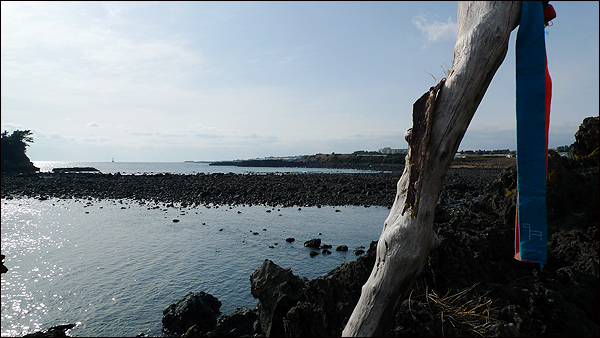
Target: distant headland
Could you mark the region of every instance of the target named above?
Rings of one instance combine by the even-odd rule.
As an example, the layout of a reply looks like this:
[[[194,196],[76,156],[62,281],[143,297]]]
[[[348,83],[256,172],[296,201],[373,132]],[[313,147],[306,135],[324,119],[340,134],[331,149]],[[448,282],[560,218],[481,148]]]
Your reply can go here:
[[[4,173],[34,173],[40,170],[36,167],[35,167],[26,154],[26,150],[30,143],[34,143],[31,130],[15,130],[10,136],[7,131],[2,132],[1,137],[1,171]]]

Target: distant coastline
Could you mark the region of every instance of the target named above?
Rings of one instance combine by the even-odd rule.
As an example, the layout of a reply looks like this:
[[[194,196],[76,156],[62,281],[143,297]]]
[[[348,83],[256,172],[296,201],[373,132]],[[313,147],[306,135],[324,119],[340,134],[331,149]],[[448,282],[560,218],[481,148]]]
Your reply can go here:
[[[369,156],[354,154],[318,154],[295,159],[277,158],[255,159],[244,160],[224,161],[209,162],[210,166],[260,167],[283,167],[306,168],[326,168],[349,169],[355,169],[396,172],[404,170],[405,158],[406,155],[402,154],[374,155]],[[506,168],[515,164],[516,160],[512,154],[466,154],[455,157],[451,167],[479,167]]]

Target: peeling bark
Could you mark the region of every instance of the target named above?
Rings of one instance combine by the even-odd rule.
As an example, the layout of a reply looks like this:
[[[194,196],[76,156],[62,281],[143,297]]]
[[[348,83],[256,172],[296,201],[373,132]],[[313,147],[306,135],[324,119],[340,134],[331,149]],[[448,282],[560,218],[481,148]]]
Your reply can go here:
[[[458,30],[451,72],[447,79],[439,83],[422,96],[413,106],[413,128],[405,134],[410,147],[406,160],[406,167],[397,185],[397,194],[379,240],[375,265],[368,280],[362,288],[361,296],[343,332],[342,336],[366,336],[381,335],[388,329],[387,324],[393,319],[397,306],[402,302],[421,271],[430,251],[440,243],[432,227],[435,208],[444,178],[467,128],[493,77],[506,55],[510,33],[519,24],[522,2],[491,1],[487,2],[458,2]]]
[[[432,121],[430,119],[435,107],[435,102],[438,92],[446,80],[444,77],[435,87],[431,87],[429,91],[423,94],[413,105],[413,126],[407,136],[407,141],[409,144],[409,154],[413,154],[405,160],[406,165],[410,167],[408,171],[409,175],[409,183],[406,194],[407,195],[402,213],[402,216],[409,209],[411,209],[411,218],[417,217],[419,196],[421,189],[420,173],[422,172],[431,132]]]

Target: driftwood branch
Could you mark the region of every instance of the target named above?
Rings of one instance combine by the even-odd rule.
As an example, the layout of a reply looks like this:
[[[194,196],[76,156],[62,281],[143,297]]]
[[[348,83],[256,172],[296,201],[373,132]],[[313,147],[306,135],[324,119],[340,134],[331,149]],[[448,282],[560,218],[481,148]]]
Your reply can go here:
[[[510,33],[519,24],[522,2],[458,2],[458,29],[453,61],[450,75],[428,91],[413,105],[413,128],[405,134],[410,147],[406,160],[406,167],[397,185],[397,195],[378,242],[376,263],[368,280],[362,288],[361,296],[343,332],[343,336],[370,336],[382,334],[393,317],[398,304],[403,300],[421,271],[429,252],[439,244],[439,239],[432,228],[435,209],[444,178],[466,130],[494,75],[506,56]]]

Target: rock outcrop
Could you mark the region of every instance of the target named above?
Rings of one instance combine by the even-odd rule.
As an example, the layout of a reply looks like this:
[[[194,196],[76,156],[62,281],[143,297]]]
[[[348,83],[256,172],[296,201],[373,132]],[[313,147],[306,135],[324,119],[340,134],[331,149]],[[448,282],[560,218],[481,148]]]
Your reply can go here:
[[[303,291],[306,279],[293,274],[291,269],[285,269],[277,265],[270,260],[266,259],[263,263],[250,277],[252,296],[259,299],[258,306],[259,318],[262,331],[267,336],[286,336],[283,320],[289,310],[305,297]]]
[[[304,244],[305,247],[314,248],[319,249],[321,245],[321,239],[310,239],[312,240],[305,241]]]
[[[221,303],[218,299],[211,295],[202,291],[195,293],[191,292],[187,294],[176,303],[168,306],[163,310],[163,317],[162,319],[163,331],[178,335],[185,334],[193,325],[198,332],[208,332],[213,330],[216,326],[220,311]]]
[[[323,336],[328,337],[341,336],[342,330],[347,322],[360,296],[362,285],[366,282],[375,262],[377,242],[373,240],[366,255],[346,264],[342,264],[324,276],[310,280],[306,283],[303,292],[305,297],[288,311],[284,319],[284,324],[286,335],[292,337],[313,336]]]
[[[578,130],[575,134],[576,141],[570,146],[568,155],[569,159],[574,160],[580,163],[584,166],[591,166],[598,165],[599,159],[599,116],[594,117],[589,117],[584,119]]]
[[[375,256],[376,242],[372,242],[367,254],[355,261],[341,265],[324,276],[309,280],[293,275],[291,270],[282,268],[268,259],[254,272],[251,278],[252,295],[259,299],[258,306],[261,327],[265,336],[340,336],[343,328],[360,296],[361,287],[367,279],[374,264]]]

